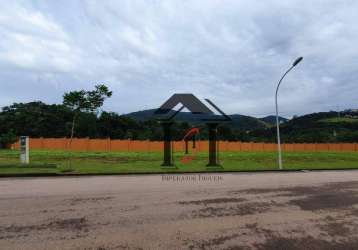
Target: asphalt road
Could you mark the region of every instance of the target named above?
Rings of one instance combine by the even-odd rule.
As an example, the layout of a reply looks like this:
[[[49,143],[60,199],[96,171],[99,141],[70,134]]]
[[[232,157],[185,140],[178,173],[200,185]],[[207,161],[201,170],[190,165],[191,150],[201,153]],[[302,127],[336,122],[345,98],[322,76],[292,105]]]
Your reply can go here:
[[[228,249],[358,249],[358,171],[324,171],[314,172],[232,174],[122,176],[41,178],[0,178],[0,249]]]

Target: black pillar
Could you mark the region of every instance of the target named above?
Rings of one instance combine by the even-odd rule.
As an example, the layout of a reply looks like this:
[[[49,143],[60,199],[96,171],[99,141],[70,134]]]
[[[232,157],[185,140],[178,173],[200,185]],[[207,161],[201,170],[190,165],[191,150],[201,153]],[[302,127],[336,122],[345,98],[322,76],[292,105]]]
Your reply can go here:
[[[163,122],[162,124],[164,135],[164,156],[162,166],[173,166],[172,152],[171,137],[171,133],[170,128],[173,123],[171,122]]]
[[[207,166],[220,166],[219,162],[218,161],[218,157],[217,150],[218,152],[217,145],[217,129],[218,123],[207,123],[209,135],[209,164],[208,162]]]

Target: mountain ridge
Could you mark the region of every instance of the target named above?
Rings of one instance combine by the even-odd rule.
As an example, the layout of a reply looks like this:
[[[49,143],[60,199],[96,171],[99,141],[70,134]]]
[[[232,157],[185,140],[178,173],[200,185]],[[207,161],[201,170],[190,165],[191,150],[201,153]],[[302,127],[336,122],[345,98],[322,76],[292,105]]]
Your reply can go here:
[[[243,130],[261,129],[271,127],[276,124],[276,116],[268,116],[260,118],[238,114],[227,115],[233,120],[229,123],[235,128]],[[154,119],[154,113],[156,109],[149,109],[123,114],[123,116],[131,118],[138,121],[144,121]],[[180,112],[176,115],[175,120],[182,122],[187,122],[191,124],[196,124],[201,123],[201,119],[202,119],[201,115],[196,115],[189,112]],[[283,117],[279,117],[280,122],[283,123],[289,121],[289,119]],[[172,111],[173,113],[176,111]]]

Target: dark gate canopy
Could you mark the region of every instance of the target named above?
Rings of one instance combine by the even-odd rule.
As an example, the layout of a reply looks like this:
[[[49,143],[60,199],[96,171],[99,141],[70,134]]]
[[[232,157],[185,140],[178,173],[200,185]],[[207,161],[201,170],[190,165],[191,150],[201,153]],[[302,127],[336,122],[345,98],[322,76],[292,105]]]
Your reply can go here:
[[[171,111],[172,111],[175,106],[180,103],[190,111],[191,113],[196,114],[208,114],[206,115],[213,114],[213,113],[210,109],[195,96],[192,94],[175,94],[172,96],[153,113],[157,115],[162,114],[167,114]]]
[[[174,166],[173,159],[173,151],[172,147],[171,138],[170,128],[173,123],[172,121],[179,112],[186,107],[192,114],[206,115],[206,117],[215,113],[208,108],[205,104],[192,94],[174,94],[159,108],[154,112],[154,116],[165,115],[169,115],[168,117],[159,119],[162,125],[164,133],[164,160],[162,166]],[[222,115],[222,117],[217,117],[207,118],[201,119],[207,124],[209,131],[209,162],[206,166],[220,166],[218,159],[217,134],[217,127],[221,122],[230,121],[232,119],[228,116],[213,103],[209,99],[205,99],[212,107]],[[180,102],[183,106],[178,110],[176,112],[172,113],[174,107],[176,107]]]

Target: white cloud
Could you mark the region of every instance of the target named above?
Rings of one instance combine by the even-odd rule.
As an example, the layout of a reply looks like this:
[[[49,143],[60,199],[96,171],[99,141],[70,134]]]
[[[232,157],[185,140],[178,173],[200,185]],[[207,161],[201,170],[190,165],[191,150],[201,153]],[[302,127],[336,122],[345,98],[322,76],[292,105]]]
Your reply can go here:
[[[285,80],[280,91],[280,104],[283,115],[291,115],[333,109],[339,106],[343,108],[355,107],[358,93],[357,78],[358,30],[356,13],[358,6],[356,1],[283,1],[273,0],[258,3],[250,1],[137,1],[50,1],[6,3],[0,11],[0,88],[0,105],[8,105],[10,101],[28,101],[35,98],[50,102],[61,102],[62,93],[71,89],[90,88],[97,82],[106,82],[114,91],[114,95],[106,104],[105,108],[122,113],[158,106],[174,92],[191,92],[203,98],[208,97],[229,113],[261,115],[274,113],[274,92],[277,81],[285,70],[297,56],[305,56],[304,60]],[[34,91],[35,86],[42,91]]]
[[[75,59],[72,53],[72,46],[69,38],[61,26],[49,18],[44,14],[36,10],[27,9],[19,5],[13,4],[4,8],[0,13],[0,32],[3,38],[0,42],[0,61],[2,65],[16,67],[20,69],[34,71],[44,73],[52,71],[57,72],[67,72],[74,69]],[[21,75],[18,76],[21,80]]]

